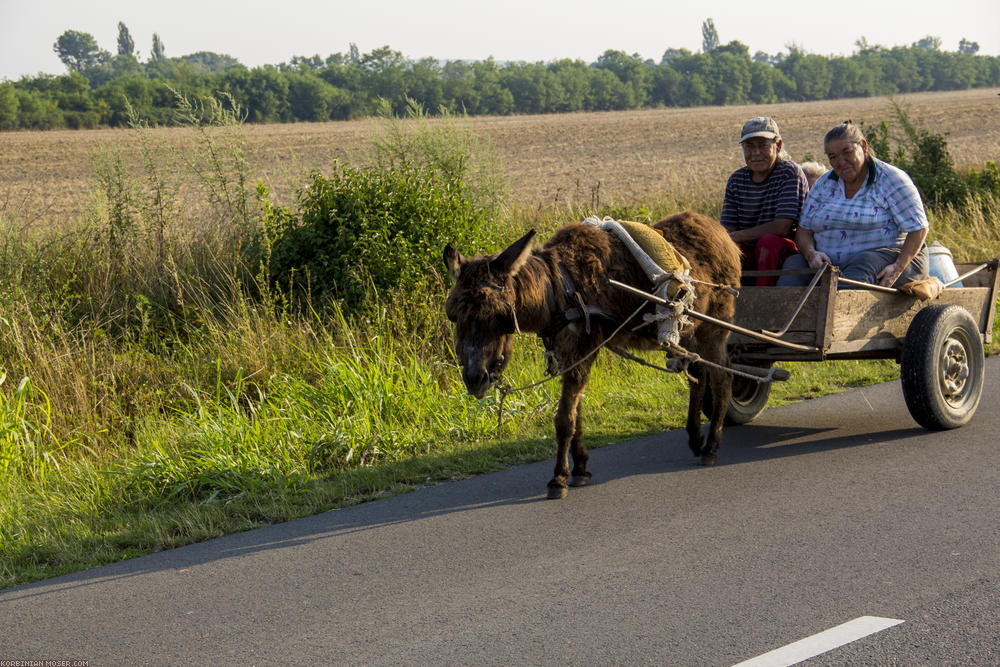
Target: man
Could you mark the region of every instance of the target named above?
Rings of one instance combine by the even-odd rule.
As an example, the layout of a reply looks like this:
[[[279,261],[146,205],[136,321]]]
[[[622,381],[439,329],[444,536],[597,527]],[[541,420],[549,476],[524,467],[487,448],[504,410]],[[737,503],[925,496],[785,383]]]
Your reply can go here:
[[[771,117],[758,117],[749,120],[743,126],[740,139],[746,166],[736,170],[728,179],[722,210],[721,221],[743,253],[743,269],[748,270],[779,270],[785,259],[798,251],[792,238],[808,191],[808,183],[802,170],[782,149],[783,145],[777,123]],[[761,276],[756,279],[756,285],[774,285],[778,276]]]

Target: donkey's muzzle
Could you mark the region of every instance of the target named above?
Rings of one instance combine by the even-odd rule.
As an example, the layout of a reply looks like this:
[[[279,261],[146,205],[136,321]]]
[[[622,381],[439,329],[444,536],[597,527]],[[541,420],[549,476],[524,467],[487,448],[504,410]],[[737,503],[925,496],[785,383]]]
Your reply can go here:
[[[469,372],[465,369],[463,369],[462,377],[468,392],[476,398],[479,399],[483,398],[492,384],[492,379],[489,373],[479,369]]]

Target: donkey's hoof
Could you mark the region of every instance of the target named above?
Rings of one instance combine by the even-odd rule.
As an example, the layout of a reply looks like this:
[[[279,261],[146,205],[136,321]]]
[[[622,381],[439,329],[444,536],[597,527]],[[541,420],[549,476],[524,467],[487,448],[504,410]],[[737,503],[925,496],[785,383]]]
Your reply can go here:
[[[561,486],[553,485],[548,487],[547,499],[556,499],[556,500],[565,498],[568,494],[568,488],[565,486]]]
[[[709,466],[717,464],[718,460],[717,454],[703,454],[700,459],[700,464],[704,466]]]
[[[589,471],[580,475],[574,475],[570,477],[569,484],[570,487],[580,487],[588,485],[591,481],[592,475]]]

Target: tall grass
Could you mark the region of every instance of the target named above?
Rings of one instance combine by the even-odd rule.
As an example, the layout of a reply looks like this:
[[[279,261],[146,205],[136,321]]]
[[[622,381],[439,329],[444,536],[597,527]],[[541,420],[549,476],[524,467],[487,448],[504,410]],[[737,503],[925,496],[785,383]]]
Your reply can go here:
[[[961,205],[950,204],[940,209],[931,212],[929,216],[931,228],[928,240],[938,240],[950,250],[956,261],[972,262],[1000,256],[1000,198],[987,194],[971,197]]]

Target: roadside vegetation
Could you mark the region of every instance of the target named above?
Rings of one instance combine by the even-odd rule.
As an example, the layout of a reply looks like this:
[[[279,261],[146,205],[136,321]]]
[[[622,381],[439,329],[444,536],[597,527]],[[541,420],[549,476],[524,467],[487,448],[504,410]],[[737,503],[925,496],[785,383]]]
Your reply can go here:
[[[685,206],[717,216],[719,203],[705,199],[571,204],[569,209],[510,206],[495,148],[447,115],[431,123],[416,102],[401,120],[388,113],[371,137],[369,157],[360,167],[335,163],[302,184],[293,206],[279,204],[246,164],[245,131],[237,105],[209,101],[195,105],[182,98],[175,112],[196,140],[182,150],[157,136],[137,114],[131,120],[141,148],[127,152],[111,145],[94,157],[94,194],[85,219],[71,226],[26,230],[13,209],[0,209],[0,507],[0,588],[532,460],[549,458],[558,381],[508,396],[501,407],[495,395],[477,402],[466,394],[450,351],[451,332],[442,307],[447,285],[439,257],[445,241],[456,241],[464,252],[497,250],[530,226],[546,235],[565,220],[595,214],[651,221]],[[599,361],[588,389],[588,442],[598,445],[682,425],[686,403],[684,381],[607,355]],[[1000,252],[1000,201],[994,164],[952,175],[964,189],[961,197],[939,195],[935,183],[921,187],[931,211],[933,233],[960,259]],[[774,387],[772,404],[895,378],[896,365],[885,361],[795,365],[792,380]],[[900,108],[880,136],[885,148],[918,163],[945,143],[913,125]],[[518,387],[542,379],[541,349],[533,337],[521,337],[507,382]]]

